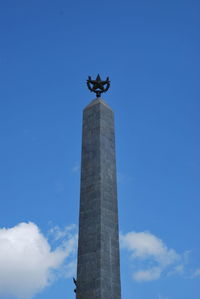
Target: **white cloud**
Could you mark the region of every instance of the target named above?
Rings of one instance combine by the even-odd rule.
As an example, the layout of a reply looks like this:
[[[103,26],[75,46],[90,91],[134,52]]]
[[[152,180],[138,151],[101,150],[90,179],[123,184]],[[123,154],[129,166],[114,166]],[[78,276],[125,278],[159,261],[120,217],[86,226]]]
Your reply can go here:
[[[159,279],[161,275],[168,267],[173,265],[180,261],[181,256],[177,254],[175,250],[167,248],[163,241],[154,235],[148,232],[131,232],[120,236],[121,243],[121,247],[126,249],[131,252],[131,255],[133,259],[133,262],[140,262],[138,267],[133,273],[133,279],[137,281],[147,281]],[[181,269],[181,268],[177,268],[177,271]]]
[[[153,267],[147,270],[140,270],[136,271],[133,275],[134,280],[139,281],[148,281],[155,280],[159,278],[160,278],[160,277],[162,270],[160,267]]]
[[[65,263],[66,258],[69,258],[76,248],[77,236],[71,234],[69,238],[60,244],[56,249],[52,250],[48,241],[40,231],[38,227],[34,223],[28,222],[30,223],[21,223],[14,227],[10,228],[4,228],[0,229],[0,296],[6,297],[7,296],[12,296],[25,299],[30,298],[34,295],[53,282],[60,270],[63,270],[63,265],[65,265],[65,277],[72,275],[72,265],[70,265],[71,261],[69,263]]]

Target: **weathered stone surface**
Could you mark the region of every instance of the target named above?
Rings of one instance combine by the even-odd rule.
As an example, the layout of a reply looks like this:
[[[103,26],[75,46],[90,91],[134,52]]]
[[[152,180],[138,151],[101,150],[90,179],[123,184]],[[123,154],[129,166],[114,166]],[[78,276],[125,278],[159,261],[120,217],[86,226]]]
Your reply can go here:
[[[79,228],[78,258],[77,279],[77,288],[76,299],[121,299],[120,278],[119,247],[118,230],[118,216],[117,197],[116,174],[115,147],[114,118],[111,108],[100,98],[93,100],[84,110],[83,117],[82,151],[81,174],[80,209]]]

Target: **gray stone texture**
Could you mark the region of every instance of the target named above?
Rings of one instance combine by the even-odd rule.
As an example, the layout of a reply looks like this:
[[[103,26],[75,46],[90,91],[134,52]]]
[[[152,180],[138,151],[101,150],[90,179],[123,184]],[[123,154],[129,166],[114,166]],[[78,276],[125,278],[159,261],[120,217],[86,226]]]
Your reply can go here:
[[[117,199],[116,172],[115,149],[114,116],[111,109],[100,97],[93,101],[84,109],[83,116],[82,150],[81,173],[80,211],[79,226],[78,258],[77,279],[77,288],[76,299],[121,299],[120,276],[119,249],[118,214]]]

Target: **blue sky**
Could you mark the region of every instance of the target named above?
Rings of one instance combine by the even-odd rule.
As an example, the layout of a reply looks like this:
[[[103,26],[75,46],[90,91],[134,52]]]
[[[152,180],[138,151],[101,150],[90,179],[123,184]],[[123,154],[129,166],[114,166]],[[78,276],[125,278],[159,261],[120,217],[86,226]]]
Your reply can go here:
[[[200,23],[199,15],[200,1],[112,1],[68,1],[56,0],[17,1],[9,0],[0,3],[0,134],[1,138],[0,157],[0,239],[1,245],[0,258],[0,281],[0,299],[14,299],[16,295],[35,294],[34,299],[74,298],[71,273],[76,257],[76,227],[78,223],[82,109],[95,97],[87,89],[85,81],[88,75],[95,77],[99,72],[103,78],[109,75],[111,80],[111,88],[104,98],[115,112],[119,213],[122,246],[121,257],[122,299],[196,299],[200,298],[200,224],[199,209],[200,151],[199,130],[200,126],[199,109],[200,41],[199,37]],[[29,254],[32,262],[38,253],[39,243],[44,250],[36,262],[37,271],[28,272]],[[45,279],[42,286],[37,285],[40,274]],[[35,248],[32,253],[27,243]],[[28,283],[21,283],[26,276]],[[8,297],[9,289],[14,290]],[[16,276],[19,281],[15,286]]]

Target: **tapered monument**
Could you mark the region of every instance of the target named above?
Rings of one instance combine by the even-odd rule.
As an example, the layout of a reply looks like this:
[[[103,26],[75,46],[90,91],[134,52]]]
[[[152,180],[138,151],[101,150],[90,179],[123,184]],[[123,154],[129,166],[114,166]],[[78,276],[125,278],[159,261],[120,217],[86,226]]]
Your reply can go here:
[[[95,92],[97,96],[84,110],[83,115],[82,148],[81,175],[80,207],[79,226],[78,257],[77,277],[76,288],[76,299],[121,299],[120,274],[119,251],[118,215],[117,198],[116,170],[115,151],[115,142],[114,119],[113,111],[101,98],[101,93],[107,91],[110,85],[109,77],[106,81],[102,81],[98,74],[96,80],[92,80],[89,76],[87,83],[90,90]]]

